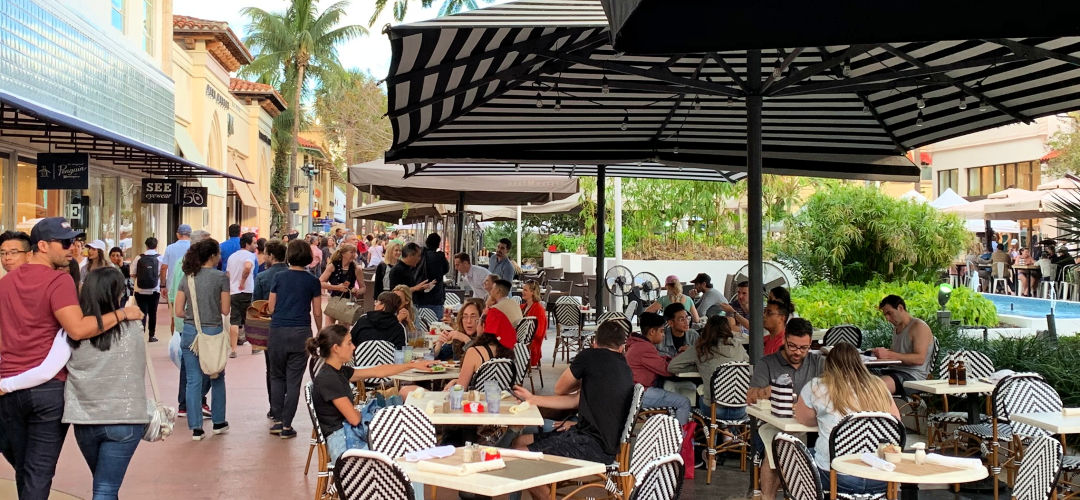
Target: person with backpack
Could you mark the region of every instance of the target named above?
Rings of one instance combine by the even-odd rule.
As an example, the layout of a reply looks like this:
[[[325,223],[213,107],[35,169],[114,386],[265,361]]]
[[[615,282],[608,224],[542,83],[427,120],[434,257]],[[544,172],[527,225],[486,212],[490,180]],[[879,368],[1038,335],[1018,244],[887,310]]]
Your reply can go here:
[[[160,277],[161,265],[160,256],[157,251],[158,241],[155,237],[147,237],[144,243],[147,250],[132,262],[130,274],[135,277],[134,281],[135,297],[137,305],[144,314],[143,327],[147,328],[148,321],[149,342],[157,342],[156,334],[156,316],[160,295]]]

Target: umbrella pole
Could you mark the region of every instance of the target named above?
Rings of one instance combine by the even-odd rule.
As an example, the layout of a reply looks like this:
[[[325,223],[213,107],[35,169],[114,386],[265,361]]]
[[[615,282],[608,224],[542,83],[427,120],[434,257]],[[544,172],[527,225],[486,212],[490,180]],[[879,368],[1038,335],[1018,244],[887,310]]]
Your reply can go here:
[[[522,210],[520,205],[516,205],[516,259],[519,266],[522,265],[521,247],[522,243]]]
[[[458,193],[458,198],[456,203],[455,222],[455,236],[456,244],[455,248],[458,253],[464,251],[463,243],[464,237],[464,233],[463,229],[464,225],[464,218],[465,194],[463,191]]]
[[[751,87],[746,99],[747,119],[747,135],[748,237],[749,299],[750,347],[749,354],[751,364],[756,363],[763,355],[763,260],[762,223],[763,219],[762,202],[762,124],[761,67],[761,50],[748,50],[747,86]]]
[[[597,185],[596,234],[596,261],[595,265],[596,283],[594,309],[595,307],[597,316],[603,312],[603,296],[606,289],[604,262],[605,254],[604,247],[606,198],[605,194],[606,184],[606,165],[598,165],[596,181]]]

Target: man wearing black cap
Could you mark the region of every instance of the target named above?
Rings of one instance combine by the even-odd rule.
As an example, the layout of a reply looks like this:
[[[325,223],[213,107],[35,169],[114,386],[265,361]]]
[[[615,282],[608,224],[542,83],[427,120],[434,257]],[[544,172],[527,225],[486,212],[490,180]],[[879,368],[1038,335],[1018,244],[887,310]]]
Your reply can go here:
[[[139,307],[128,307],[100,317],[85,316],[79,304],[75,285],[67,270],[74,241],[85,234],[74,230],[64,218],[43,218],[33,228],[30,234],[32,256],[28,262],[7,274],[0,285],[0,378],[13,377],[41,364],[49,352],[59,329],[63,328],[70,339],[81,340],[95,336],[116,326],[121,321],[143,319]],[[11,461],[16,474],[16,485],[20,499],[48,499],[57,460],[66,435],[67,425],[61,422],[64,410],[64,386],[67,371],[61,370],[55,377],[41,385],[4,394],[0,391],[0,421],[8,437],[6,455]]]
[[[705,319],[722,313],[721,304],[728,304],[727,299],[719,291],[714,288],[709,275],[705,273],[699,273],[691,282],[694,286],[693,290],[690,294],[697,302],[697,309],[699,318]]]

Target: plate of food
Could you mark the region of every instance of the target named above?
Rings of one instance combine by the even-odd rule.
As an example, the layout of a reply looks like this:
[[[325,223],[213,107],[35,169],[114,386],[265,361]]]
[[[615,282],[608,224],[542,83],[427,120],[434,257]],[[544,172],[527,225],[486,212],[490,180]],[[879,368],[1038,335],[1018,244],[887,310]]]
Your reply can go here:
[[[444,373],[453,366],[442,362],[438,362],[431,365],[427,369],[417,368],[414,370],[424,373]]]

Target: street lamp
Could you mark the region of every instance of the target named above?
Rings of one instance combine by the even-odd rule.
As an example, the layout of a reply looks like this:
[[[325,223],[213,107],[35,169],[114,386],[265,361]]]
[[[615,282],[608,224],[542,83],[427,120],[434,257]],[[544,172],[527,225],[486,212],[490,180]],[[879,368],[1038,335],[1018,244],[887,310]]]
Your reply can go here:
[[[303,166],[302,169],[308,177],[308,213],[313,214],[314,207],[313,206],[313,199],[314,181],[315,177],[319,175],[319,169],[315,164],[309,163]],[[309,226],[309,231],[313,230],[315,225],[314,218],[311,217]]]

